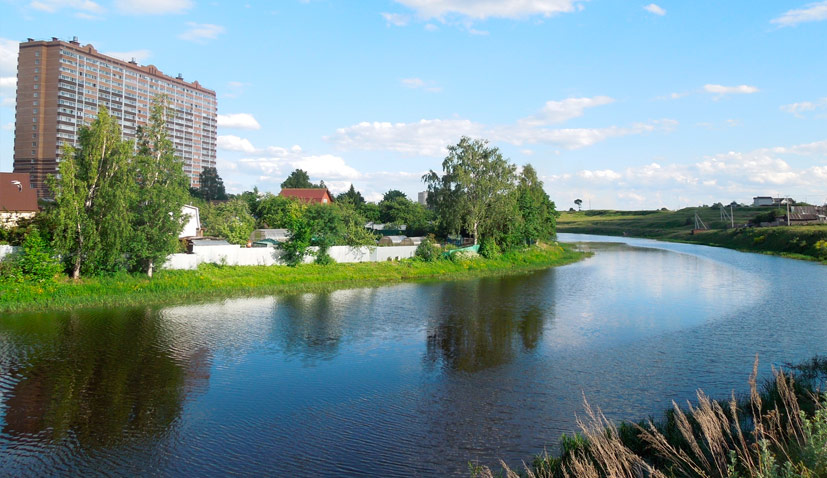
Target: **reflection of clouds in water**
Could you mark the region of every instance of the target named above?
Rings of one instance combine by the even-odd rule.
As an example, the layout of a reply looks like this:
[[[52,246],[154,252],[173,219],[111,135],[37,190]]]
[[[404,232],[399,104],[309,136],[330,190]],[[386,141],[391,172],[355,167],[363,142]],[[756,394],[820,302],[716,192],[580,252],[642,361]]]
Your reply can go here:
[[[706,322],[725,318],[760,301],[768,287],[768,282],[758,275],[722,262],[697,256],[650,248],[637,248],[616,244],[607,245],[591,244],[587,247],[597,255],[589,261],[555,271],[558,275],[560,287],[549,293],[557,298],[554,305],[558,318],[553,333],[547,336],[547,343],[553,346],[580,346],[607,341],[618,342],[699,325]]]
[[[221,352],[229,356],[241,356],[248,351],[261,345],[269,335],[271,317],[277,305],[276,297],[232,299],[214,303],[164,308],[159,311],[160,323],[170,340],[169,349],[186,356],[193,349],[206,347],[215,352]]]

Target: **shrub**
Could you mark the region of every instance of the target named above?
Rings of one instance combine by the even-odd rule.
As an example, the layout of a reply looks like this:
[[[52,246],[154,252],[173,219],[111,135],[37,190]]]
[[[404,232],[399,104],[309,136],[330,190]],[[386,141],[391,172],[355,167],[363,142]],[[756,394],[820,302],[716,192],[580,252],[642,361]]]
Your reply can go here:
[[[40,283],[52,280],[62,271],[63,267],[55,257],[54,251],[35,227],[28,234],[22,243],[22,251],[15,257],[5,262],[0,270],[0,275],[7,280],[36,282]]]
[[[438,259],[440,255],[440,249],[434,242],[430,236],[422,240],[422,241],[417,247],[415,253],[415,257],[425,262],[432,262]]]
[[[500,248],[496,242],[492,238],[483,240],[479,250],[479,254],[485,258],[490,259],[498,257],[502,252]]]

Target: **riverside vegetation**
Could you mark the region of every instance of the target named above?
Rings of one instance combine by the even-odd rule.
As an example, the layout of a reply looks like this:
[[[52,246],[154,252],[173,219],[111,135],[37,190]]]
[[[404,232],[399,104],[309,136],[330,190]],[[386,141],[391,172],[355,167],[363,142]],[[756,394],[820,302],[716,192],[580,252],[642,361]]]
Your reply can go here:
[[[823,389],[827,380],[827,357],[815,357],[811,361],[789,367],[789,372],[773,368],[773,377],[760,388],[757,381],[757,358],[749,382],[750,396],[739,399],[734,395],[727,401],[714,401],[699,390],[696,403],[681,409],[676,403],[661,421],[625,422],[615,425],[596,409],[585,403],[585,416],[577,421],[582,433],[561,437],[560,456],[540,455],[517,471],[502,463],[498,473],[486,466],[469,464],[471,475],[477,478],[507,477],[556,478],[576,477],[581,478],[678,478],[817,478],[827,476],[827,395]]]
[[[294,292],[377,285],[410,280],[445,279],[457,279],[527,272],[570,263],[578,260],[585,255],[564,245],[552,244],[539,244],[526,249],[511,251],[488,258],[455,253],[447,259],[426,240],[420,245],[416,259],[375,263],[329,264],[302,264],[295,267],[275,266],[227,266],[202,264],[196,271],[170,270],[159,270],[151,280],[145,276],[123,273],[107,276],[90,277],[75,281],[65,279],[55,280],[47,276],[54,270],[43,271],[42,280],[6,281],[0,292],[0,312],[11,312],[66,309],[76,307],[88,307],[183,303],[198,300],[213,300],[218,297]]]
[[[783,227],[739,227],[728,230],[729,222],[721,221],[719,208],[698,207],[669,211],[665,210],[633,211],[594,210],[562,213],[558,220],[558,232],[579,233],[638,237],[677,242],[683,242],[722,247],[744,251],[771,254],[794,258],[827,262],[827,225],[818,225]],[[770,221],[786,212],[780,210],[752,207],[733,208],[735,225]],[[691,234],[696,212],[710,229]]]

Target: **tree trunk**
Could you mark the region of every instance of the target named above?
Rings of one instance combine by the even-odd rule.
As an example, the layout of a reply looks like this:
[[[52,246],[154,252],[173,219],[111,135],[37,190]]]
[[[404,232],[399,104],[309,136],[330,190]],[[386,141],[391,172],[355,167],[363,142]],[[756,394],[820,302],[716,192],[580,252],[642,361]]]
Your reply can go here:
[[[153,274],[154,262],[150,260],[147,269],[147,274],[148,278],[152,278]]]
[[[75,259],[74,262],[72,274],[72,279],[76,280],[80,278],[80,274],[81,260],[80,254],[78,254]]]
[[[477,245],[477,229],[478,225],[477,222],[474,222],[473,228],[474,240],[474,245]]]

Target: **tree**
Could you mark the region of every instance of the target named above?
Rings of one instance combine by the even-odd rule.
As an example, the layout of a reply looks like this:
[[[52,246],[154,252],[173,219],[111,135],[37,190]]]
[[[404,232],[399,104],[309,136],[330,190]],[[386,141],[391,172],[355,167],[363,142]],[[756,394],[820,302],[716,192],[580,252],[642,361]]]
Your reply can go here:
[[[222,178],[219,176],[215,167],[205,167],[199,174],[199,189],[198,189],[200,197],[206,201],[220,200],[224,200],[228,199],[223,182]]]
[[[521,172],[517,189],[517,204],[521,219],[521,234],[523,239],[529,243],[533,243],[539,240],[550,239],[554,236],[556,228],[556,219],[558,215],[555,206],[543,188],[543,184],[537,176],[536,171],[530,164],[526,164]]]
[[[348,202],[358,207],[365,203],[364,199],[360,192],[356,191],[352,183],[349,189],[347,192],[339,194],[336,198],[336,201],[340,203],[343,202]]]
[[[427,209],[418,203],[409,200],[403,195],[401,196],[393,196],[388,200],[384,200],[379,203],[380,219],[383,223],[389,224],[406,225],[408,234],[418,235],[422,235],[427,232],[430,213]]]
[[[246,244],[250,235],[255,227],[255,220],[250,213],[247,203],[241,199],[237,198],[228,201],[210,206],[202,217],[205,227],[210,234],[225,238],[230,243],[242,245]]]
[[[67,144],[64,149],[57,176],[50,176],[48,183],[54,195],[55,205],[52,211],[54,226],[55,246],[66,262],[73,278],[78,279],[82,273],[117,270],[124,267],[125,247],[130,231],[130,213],[128,207],[134,187],[134,182],[129,173],[129,161],[133,147],[131,142],[121,140],[121,132],[116,120],[102,107],[90,127],[83,127],[78,131],[77,149]]]
[[[575,199],[574,203],[578,208],[578,210],[581,210],[581,206],[583,201],[582,200],[578,198],[579,199]]]
[[[311,183],[308,173],[301,169],[297,169],[290,173],[290,175],[280,185],[282,189],[303,188],[317,188],[320,186]]]
[[[381,213],[378,205],[371,202],[367,202],[358,207],[358,211],[361,216],[367,221],[372,222],[380,222],[380,217]]]
[[[178,236],[183,228],[182,215],[182,207],[188,199],[188,178],[183,169],[183,162],[175,157],[173,145],[167,135],[165,118],[169,111],[163,101],[159,100],[153,104],[148,124],[138,129],[138,150],[133,163],[136,192],[134,196],[132,234],[129,252],[134,268],[143,271],[151,278],[156,266],[163,263],[166,257],[177,249]]]
[[[479,243],[481,238],[492,233],[497,220],[502,218],[507,208],[507,200],[514,187],[515,166],[503,158],[497,147],[489,147],[486,140],[474,140],[463,136],[458,144],[448,147],[449,154],[442,163],[443,171],[442,176],[432,170],[422,178],[428,187],[429,204],[433,204],[440,224],[448,230],[455,233],[464,228],[473,235],[475,244]]]
[[[268,194],[260,200],[254,215],[258,218],[258,223],[260,227],[279,228],[289,228],[292,218],[291,213],[293,203],[298,202],[285,197]]]
[[[382,201],[391,201],[399,198],[408,199],[406,195],[402,192],[398,190],[390,190],[384,194],[383,197]]]

